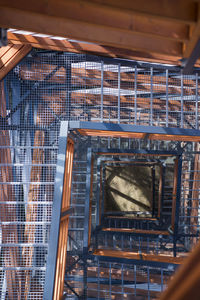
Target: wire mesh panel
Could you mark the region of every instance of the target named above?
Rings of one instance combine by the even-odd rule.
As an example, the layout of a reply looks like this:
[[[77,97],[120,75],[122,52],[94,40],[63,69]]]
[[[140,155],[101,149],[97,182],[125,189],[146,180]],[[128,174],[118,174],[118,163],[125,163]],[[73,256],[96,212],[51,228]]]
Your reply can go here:
[[[41,299],[45,275],[45,266],[44,257],[46,254],[48,243],[47,239],[50,226],[52,201],[51,195],[47,196],[53,185],[53,178],[55,163],[55,159],[49,159],[55,155],[57,150],[54,146],[50,149],[46,149],[45,140],[45,132],[41,130],[34,130],[31,143],[30,134],[24,126],[24,131],[16,130],[8,130],[6,125],[1,128],[1,142],[0,146],[1,156],[1,181],[0,185],[1,193],[1,210],[0,214],[1,228],[1,244],[0,248],[1,254],[1,295],[10,299],[28,299],[28,297]],[[6,114],[9,114],[10,110],[6,109],[6,98],[2,85],[1,110],[1,116],[6,118]],[[20,123],[18,111],[13,117],[14,121]],[[44,155],[47,150],[49,155]]]
[[[154,266],[138,265],[116,262],[102,261],[98,259],[96,260],[88,260],[87,274],[88,278],[87,289],[87,298],[92,299],[154,299],[158,297],[161,291],[165,289],[168,282],[176,267],[176,266],[172,264],[168,266]],[[73,291],[76,291],[77,296],[82,295],[83,287],[81,284],[81,274],[83,274],[83,270],[81,270],[81,264],[75,269],[79,269],[79,273],[72,270],[68,277],[70,280]],[[73,296],[73,292],[68,289],[68,299]]]

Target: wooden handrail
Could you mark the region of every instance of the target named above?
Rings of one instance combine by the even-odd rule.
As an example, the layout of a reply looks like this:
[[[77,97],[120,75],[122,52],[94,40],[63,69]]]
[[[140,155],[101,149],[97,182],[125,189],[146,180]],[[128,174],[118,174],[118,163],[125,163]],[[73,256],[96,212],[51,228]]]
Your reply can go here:
[[[141,253],[125,251],[113,250],[102,249],[98,249],[93,252],[94,255],[99,256],[114,257],[119,258],[136,260],[153,261],[167,263],[182,264],[185,258],[186,257],[175,257],[164,255],[154,255],[145,253]]]
[[[161,296],[160,300],[199,300],[200,298],[200,243],[198,243],[198,244],[184,262],[184,263],[177,272],[174,277],[170,282],[168,287]]]
[[[151,230],[142,230],[138,229],[122,228],[103,228],[102,231],[111,232],[116,232],[131,233],[144,234],[161,235],[169,235],[169,232],[167,231]]]

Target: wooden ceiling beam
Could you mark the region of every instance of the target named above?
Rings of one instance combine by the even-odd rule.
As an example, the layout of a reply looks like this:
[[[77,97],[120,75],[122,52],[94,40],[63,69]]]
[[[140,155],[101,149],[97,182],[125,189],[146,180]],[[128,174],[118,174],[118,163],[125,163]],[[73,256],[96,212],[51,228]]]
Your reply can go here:
[[[194,0],[151,0],[133,0],[135,1],[127,0],[122,1],[120,0],[74,0],[72,1],[56,0],[47,1],[43,0],[38,1],[32,0],[27,1],[25,0],[12,1],[14,0],[0,0],[0,6],[5,6],[9,8],[14,8],[27,11],[34,13],[40,13],[44,15],[55,16],[62,18],[67,18],[71,17],[73,19],[85,21],[89,19],[92,20],[96,18],[95,22],[105,22],[109,17],[111,24],[118,17],[128,17],[127,22],[133,22],[132,17],[138,16],[141,17],[146,17],[152,19],[161,20],[170,23],[175,23],[193,25],[196,21],[196,12],[197,6]]]
[[[183,43],[169,40],[165,40],[165,42],[161,42],[161,38],[153,37],[144,37],[138,34],[133,33],[129,30],[122,29],[80,21],[72,19],[62,18],[55,16],[46,15],[23,10],[15,9],[7,7],[0,7],[0,27],[12,27],[49,34],[63,36],[67,36],[78,40],[82,40],[90,42],[95,42],[101,44],[128,49],[159,53],[167,55],[178,55],[182,56],[182,44]]]
[[[29,36],[26,42],[35,47],[56,50],[76,52],[83,52],[114,57],[121,57],[139,60],[142,59],[151,62],[180,64],[179,59],[191,57],[190,56],[199,37],[199,4],[192,0],[150,0],[137,0],[133,1],[127,0],[122,1],[120,0],[72,0],[74,1],[54,0],[49,1],[43,0],[39,1],[33,0],[28,1],[22,0],[17,1],[7,0],[0,0],[0,26],[7,28],[14,28],[52,35],[60,36],[79,41],[57,41],[46,38],[42,40],[39,37],[35,38]],[[14,44],[18,43],[16,37],[11,39]],[[99,44],[98,45],[85,43],[86,42]]]
[[[128,9],[121,9],[106,5],[101,5],[88,1],[75,0],[73,1],[63,1],[59,0],[48,5],[47,15],[48,15],[85,22],[98,25],[102,25],[115,28],[129,31],[134,34],[138,34],[142,36],[155,37],[170,40],[174,40],[184,42],[188,41],[189,35],[188,24],[174,22],[173,18],[168,21],[160,19],[159,20],[151,15],[143,15]],[[39,9],[33,7],[30,8],[26,7],[22,9],[31,12],[35,12],[40,13]],[[46,14],[45,10],[40,12]],[[17,4],[13,9],[18,7]]]
[[[121,9],[125,9],[141,16],[145,15],[146,16],[159,20],[164,20],[170,22],[182,23],[190,25],[194,24],[196,20],[196,11],[197,3],[192,0],[175,0],[177,1],[171,0],[166,1],[164,0],[150,0],[152,1],[144,0],[133,0],[135,1],[127,0],[90,0],[91,1],[103,5],[109,6],[116,9],[116,8]]]
[[[10,71],[30,52],[32,48],[31,45],[24,45],[22,44],[16,45],[11,44],[7,46],[0,48],[0,80],[2,80],[8,73]]]
[[[118,47],[114,47],[95,44],[77,41],[51,39],[50,37],[41,37],[29,35],[25,35],[11,32],[8,32],[8,39],[10,43],[17,44],[29,44],[33,47],[42,49],[60,51],[67,51],[75,53],[85,53],[103,56],[124,58],[136,60],[141,60],[149,62],[164,63],[172,64],[176,65],[180,65],[180,61],[181,56],[169,55],[164,54],[160,53],[154,53],[149,51],[147,52],[135,50],[123,49]]]

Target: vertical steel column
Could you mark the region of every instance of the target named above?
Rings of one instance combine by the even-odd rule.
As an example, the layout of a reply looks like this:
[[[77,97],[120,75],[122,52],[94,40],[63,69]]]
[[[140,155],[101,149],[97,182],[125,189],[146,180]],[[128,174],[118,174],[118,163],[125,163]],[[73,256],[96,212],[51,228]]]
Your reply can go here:
[[[174,229],[173,243],[174,245],[173,250],[175,258],[176,256],[176,251],[177,253],[176,246],[178,232],[179,214],[180,203],[181,193],[181,183],[182,165],[182,157],[183,156],[179,155],[178,160],[178,165],[177,182],[176,200],[175,216]]]
[[[84,230],[83,245],[83,249],[84,253],[87,253],[88,249],[89,235],[89,230],[90,212],[90,193],[91,175],[91,167],[92,153],[92,149],[90,148],[88,148],[87,155],[87,161],[86,186],[86,196],[85,200],[84,223]]]
[[[120,72],[121,70],[121,66],[122,65],[118,64],[118,123],[120,123],[120,89],[121,87],[120,86],[121,76]]]
[[[66,109],[67,119],[70,120],[71,108],[71,62],[69,61],[67,61],[66,66]]]
[[[58,151],[56,171],[54,190],[54,194],[52,210],[52,217],[49,242],[47,262],[43,299],[46,300],[52,300],[54,293],[54,283],[55,279],[56,267],[58,247],[59,235],[60,225],[60,221],[62,202],[63,190],[64,174],[66,154],[67,145],[68,125],[68,121],[61,121],[60,132],[58,146]]]
[[[99,226],[100,224],[100,199],[101,201],[100,196],[101,190],[100,192],[101,187],[101,183],[100,180],[101,182],[100,169],[101,169],[100,164],[101,160],[99,157],[97,160],[97,204],[96,219],[96,225]]]
[[[101,185],[102,189],[101,194],[102,195],[101,202],[101,221],[100,219],[101,223],[103,218],[104,212],[104,205],[105,191],[104,193],[105,189],[105,167],[103,167],[102,176],[102,180],[101,178],[102,182]]]
[[[151,66],[150,73],[150,126],[153,126],[153,69]]]
[[[160,222],[162,222],[163,210],[164,203],[164,199],[165,183],[165,175],[166,167],[163,163],[162,170],[162,185],[161,194],[161,198],[160,213]]]
[[[181,71],[181,128],[183,128],[183,75]]]
[[[122,65],[118,64],[118,122],[120,125],[120,109],[121,111],[120,102],[120,98],[121,92],[120,94],[121,82],[121,72],[120,74],[121,70],[121,66]],[[121,147],[121,138],[118,139],[119,143],[119,150]]]
[[[129,137],[128,142],[128,149],[130,149],[130,145],[131,139]],[[129,111],[129,124],[131,124],[131,113]]]
[[[134,87],[135,99],[134,106],[135,116],[135,120],[134,124],[137,125],[137,66],[135,66],[135,74]]]
[[[196,72],[196,87],[195,94],[196,98],[195,96],[196,104],[195,119],[195,124],[196,122],[195,126],[196,124],[195,128],[198,129],[199,128],[198,121],[198,75]]]
[[[151,170],[152,172],[152,217],[156,216],[155,215],[155,167],[153,166]]]
[[[169,112],[169,108],[168,97],[168,68],[166,71],[166,127],[168,127]]]
[[[103,121],[103,97],[104,99],[103,95],[103,91],[104,77],[104,63],[105,62],[101,61],[101,107],[100,118],[102,123]]]

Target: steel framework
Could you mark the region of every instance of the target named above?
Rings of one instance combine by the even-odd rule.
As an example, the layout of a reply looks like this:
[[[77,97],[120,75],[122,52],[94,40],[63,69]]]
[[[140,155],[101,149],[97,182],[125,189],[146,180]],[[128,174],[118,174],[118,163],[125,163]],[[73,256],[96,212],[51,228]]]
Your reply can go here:
[[[0,153],[0,299],[61,299],[62,295],[65,299],[118,299],[123,296],[149,299],[157,297],[166,286],[168,281],[176,268],[193,245],[197,243],[199,232],[199,192],[200,188],[199,143],[199,74],[188,76],[182,75],[179,68],[131,61],[58,52],[33,50],[30,54],[10,72],[1,84]],[[104,213],[101,197],[104,181],[103,171],[106,162],[125,161],[130,164],[132,160],[152,163],[159,160],[166,172],[167,166],[161,158],[175,155],[174,178],[170,179],[163,170],[162,178],[163,186],[161,196],[160,215],[143,218],[124,215],[109,215]]]

